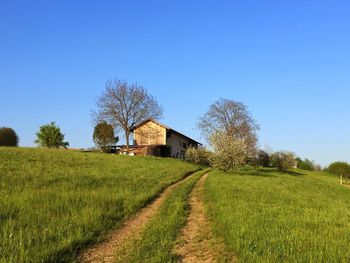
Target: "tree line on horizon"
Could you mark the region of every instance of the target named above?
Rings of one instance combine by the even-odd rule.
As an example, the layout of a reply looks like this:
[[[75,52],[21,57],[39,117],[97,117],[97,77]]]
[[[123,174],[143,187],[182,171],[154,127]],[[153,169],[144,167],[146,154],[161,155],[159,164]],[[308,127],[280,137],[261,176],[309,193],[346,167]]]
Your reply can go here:
[[[257,135],[259,128],[257,121],[253,118],[246,105],[241,102],[230,99],[220,98],[212,104],[204,115],[200,117],[197,126],[208,143],[210,150],[202,147],[196,148],[187,148],[186,159],[199,164],[206,164],[224,171],[230,171],[248,165],[274,167],[281,171],[294,167],[306,170],[321,170],[320,166],[307,159],[303,160],[290,151],[280,151],[273,153],[268,153],[258,148],[257,144],[258,140]],[[147,119],[160,119],[163,115],[164,109],[148,91],[145,87],[136,83],[129,84],[128,82],[116,79],[106,81],[105,88],[96,101],[96,108],[92,113],[92,120],[94,124],[93,139],[96,146],[103,151],[107,151],[108,147],[115,145],[120,140],[116,133],[123,132],[127,150],[130,145],[129,141],[132,128],[137,124]],[[64,140],[64,135],[54,121],[50,123],[40,126],[37,133],[35,142],[39,147],[56,148],[67,148],[70,144]],[[19,138],[13,129],[3,126],[0,130],[0,146],[18,146]],[[328,166],[328,171],[332,173],[346,172],[350,174],[350,165],[346,163],[337,162]],[[345,168],[347,164],[349,169]]]

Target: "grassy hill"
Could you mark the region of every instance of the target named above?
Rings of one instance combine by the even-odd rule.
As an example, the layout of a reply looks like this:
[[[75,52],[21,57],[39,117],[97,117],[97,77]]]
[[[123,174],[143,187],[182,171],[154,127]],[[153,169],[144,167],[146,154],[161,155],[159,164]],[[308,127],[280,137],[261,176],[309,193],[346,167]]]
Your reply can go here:
[[[97,153],[86,153],[62,150],[7,148],[0,148],[0,262],[35,262],[70,261],[74,259],[77,252],[91,242],[95,242],[110,228],[120,226],[121,222],[130,217],[156,197],[166,187],[200,168],[180,160],[145,157],[116,156]],[[207,218],[212,228],[215,239],[222,243],[225,251],[220,252],[222,263],[233,253],[239,262],[350,262],[350,189],[340,185],[337,178],[321,172],[312,172],[297,170],[286,173],[279,173],[272,169],[247,169],[226,173],[215,170],[210,171],[204,186],[204,199],[207,210]],[[146,225],[140,237],[128,245],[125,257],[128,262],[154,262],[175,261],[179,259],[173,249],[189,213],[189,196],[199,177],[210,170],[198,172],[175,188],[169,195],[155,215]]]
[[[257,171],[251,170],[226,174],[218,171],[213,171],[208,179],[206,187],[206,198],[209,214],[216,236],[223,239],[229,252],[234,252],[240,262],[350,262],[350,190],[339,184],[338,178],[319,172],[310,172],[299,170],[286,174],[278,173],[271,169],[262,169]]]
[[[174,159],[162,159],[147,157],[116,156],[97,153],[86,153],[62,150],[29,149],[21,148],[8,148],[0,147],[0,262],[46,261],[63,260],[68,260],[75,254],[76,249],[96,239],[102,232],[129,217],[155,197],[162,189],[193,171],[198,170],[197,166]]]

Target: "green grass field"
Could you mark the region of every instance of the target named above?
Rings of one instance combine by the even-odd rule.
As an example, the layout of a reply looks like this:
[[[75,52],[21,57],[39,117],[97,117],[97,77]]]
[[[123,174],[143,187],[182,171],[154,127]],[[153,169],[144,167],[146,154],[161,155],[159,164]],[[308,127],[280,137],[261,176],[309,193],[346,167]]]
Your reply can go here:
[[[104,231],[114,226],[133,214],[159,194],[163,188],[185,176],[185,175],[198,169],[195,165],[172,159],[162,159],[147,157],[116,156],[97,153],[85,153],[62,150],[11,148],[0,147],[0,262],[40,262],[60,260],[68,261],[72,259],[78,248],[96,240]]]
[[[0,148],[0,262],[35,262],[74,261],[80,249],[100,239],[107,230],[120,225],[122,221],[130,217],[156,197],[166,186],[201,168],[180,160],[144,157],[116,156],[98,153],[84,153],[75,151],[15,148]],[[246,169],[226,174],[216,170],[211,171],[205,185],[205,200],[208,218],[216,238],[223,241],[225,246],[222,261],[226,254],[234,254],[239,262],[350,262],[350,189],[340,185],[337,178],[321,172],[310,172],[298,170],[283,174],[271,169]],[[138,239],[128,244],[125,258],[125,262],[173,262],[179,260],[173,252],[174,246],[188,215],[188,197],[197,180],[207,170],[202,170],[176,187],[169,195],[155,215],[149,222]]]
[[[251,170],[233,173],[211,172],[206,185],[206,197],[209,215],[216,236],[224,238],[227,250],[234,252],[239,262],[350,262],[350,190],[340,185],[338,178],[321,173],[303,171],[299,170],[289,174],[280,174],[270,169],[263,169],[259,171]]]

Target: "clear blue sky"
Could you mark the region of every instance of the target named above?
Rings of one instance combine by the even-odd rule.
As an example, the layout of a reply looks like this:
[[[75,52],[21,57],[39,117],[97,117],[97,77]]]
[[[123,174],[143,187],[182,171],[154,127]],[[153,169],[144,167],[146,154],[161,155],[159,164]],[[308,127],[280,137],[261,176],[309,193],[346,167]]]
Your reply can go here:
[[[287,149],[325,165],[334,160],[350,161],[350,106],[350,1],[137,1],[19,1],[7,0],[0,3],[0,125],[14,128],[19,133],[21,146],[34,146],[35,133],[40,125],[54,121],[61,127],[72,147],[87,147],[93,145],[90,112],[94,107],[94,100],[101,92],[107,79],[115,77],[144,85],[165,108],[165,117],[162,122],[201,141],[196,125],[197,120],[214,100],[221,97],[230,98],[244,102],[262,127],[259,135],[261,148],[267,147],[273,150]]]

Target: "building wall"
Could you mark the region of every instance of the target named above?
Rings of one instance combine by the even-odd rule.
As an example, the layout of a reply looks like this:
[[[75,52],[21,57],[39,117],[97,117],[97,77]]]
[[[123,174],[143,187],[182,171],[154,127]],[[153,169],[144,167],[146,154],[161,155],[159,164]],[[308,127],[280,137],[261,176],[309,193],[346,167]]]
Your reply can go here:
[[[166,129],[163,127],[153,122],[150,121],[134,130],[134,144],[137,145],[166,145]]]
[[[185,153],[186,149],[189,145],[191,142],[191,140],[179,134],[172,132],[168,138],[167,139],[167,145],[170,146],[171,150],[171,157],[178,158],[184,158]]]

